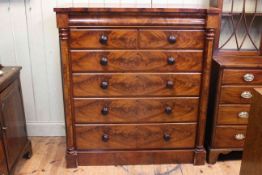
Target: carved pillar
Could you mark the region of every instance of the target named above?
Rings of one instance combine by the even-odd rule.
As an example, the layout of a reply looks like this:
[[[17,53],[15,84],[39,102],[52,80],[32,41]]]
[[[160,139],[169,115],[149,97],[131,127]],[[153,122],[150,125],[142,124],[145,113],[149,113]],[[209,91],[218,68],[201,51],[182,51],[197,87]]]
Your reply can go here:
[[[211,66],[213,51],[215,33],[215,29],[213,28],[208,28],[206,29],[205,48],[204,53],[205,57],[203,63],[203,69],[202,76],[203,76],[201,84],[200,103],[199,113],[198,118],[199,116],[197,131],[196,147],[195,151],[195,155],[194,164],[197,165],[201,165],[205,163],[203,160],[205,160],[206,156],[206,152],[204,146],[205,133],[207,112],[208,100],[209,92],[209,88],[211,72]]]

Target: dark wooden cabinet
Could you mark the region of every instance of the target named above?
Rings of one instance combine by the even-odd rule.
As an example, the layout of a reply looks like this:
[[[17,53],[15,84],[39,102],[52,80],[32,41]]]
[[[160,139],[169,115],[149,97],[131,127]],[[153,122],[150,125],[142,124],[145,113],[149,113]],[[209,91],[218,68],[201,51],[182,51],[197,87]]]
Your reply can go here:
[[[67,167],[76,167],[80,165],[112,165],[166,163],[193,163],[197,165],[204,164],[206,156],[206,152],[203,145],[204,141],[209,84],[215,27],[215,22],[218,17],[218,9],[160,9],[152,8],[148,9],[98,8],[57,8],[57,22],[59,30],[62,66],[65,114],[67,133],[67,151],[66,155]]]
[[[23,105],[21,89],[19,76],[20,68],[16,67],[5,67],[1,69],[4,73],[0,78],[0,101],[1,109],[0,113],[1,123],[1,138],[0,153],[1,151],[0,159],[1,163],[0,168],[1,166],[0,172],[3,174],[12,174],[14,170],[15,165],[20,157],[23,156],[29,159],[32,153],[31,148],[31,144],[27,137],[27,134],[25,122],[25,118]]]
[[[256,88],[262,87],[261,73],[262,65],[262,56],[218,56],[214,58],[212,81],[211,96],[209,106],[209,115],[207,127],[207,137],[208,159],[208,163],[214,163],[217,161],[219,154],[226,154],[232,151],[242,151],[246,135],[246,131],[247,127],[250,108],[250,104],[253,98],[253,89]]]

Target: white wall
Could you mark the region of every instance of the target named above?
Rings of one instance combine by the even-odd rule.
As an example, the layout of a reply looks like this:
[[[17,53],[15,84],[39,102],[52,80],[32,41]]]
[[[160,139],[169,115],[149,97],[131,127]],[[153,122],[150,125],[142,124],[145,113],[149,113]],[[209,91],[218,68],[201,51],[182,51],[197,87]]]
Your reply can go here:
[[[55,14],[53,8],[65,3],[69,6],[77,6],[78,3],[84,3],[84,6],[121,7],[149,7],[159,5],[171,7],[180,6],[189,6],[192,4],[198,4],[204,7],[208,6],[208,0],[152,0],[153,6],[150,0],[63,0],[0,0],[0,63],[5,66],[10,65],[19,65],[23,67],[21,75],[22,86],[27,124],[29,135],[33,136],[51,136],[64,135],[64,118],[62,92],[60,66],[59,44],[58,37],[58,32],[56,27]]]

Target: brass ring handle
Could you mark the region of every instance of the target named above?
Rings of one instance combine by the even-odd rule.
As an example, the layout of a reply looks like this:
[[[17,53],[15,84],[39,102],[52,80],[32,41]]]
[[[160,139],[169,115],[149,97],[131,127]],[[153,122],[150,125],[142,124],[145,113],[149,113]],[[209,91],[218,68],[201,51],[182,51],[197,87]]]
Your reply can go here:
[[[243,77],[244,81],[248,82],[252,82],[254,80],[255,76],[253,74],[249,73],[247,75],[246,73]]]
[[[236,140],[244,140],[245,139],[245,135],[241,133],[240,134],[236,134],[235,137]]]
[[[253,97],[252,93],[249,91],[245,91],[241,93],[241,97],[247,99],[249,99]]]

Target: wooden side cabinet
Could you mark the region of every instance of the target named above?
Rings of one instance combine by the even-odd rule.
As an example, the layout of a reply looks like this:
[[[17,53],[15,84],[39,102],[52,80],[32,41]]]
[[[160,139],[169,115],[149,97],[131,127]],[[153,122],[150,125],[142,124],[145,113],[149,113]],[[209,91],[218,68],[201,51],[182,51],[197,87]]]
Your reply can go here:
[[[32,154],[31,143],[28,139],[27,135],[23,103],[21,89],[20,80],[19,76],[21,68],[19,67],[2,67],[3,74],[0,78],[0,139],[0,175],[14,174],[15,165],[21,157],[30,158]]]

